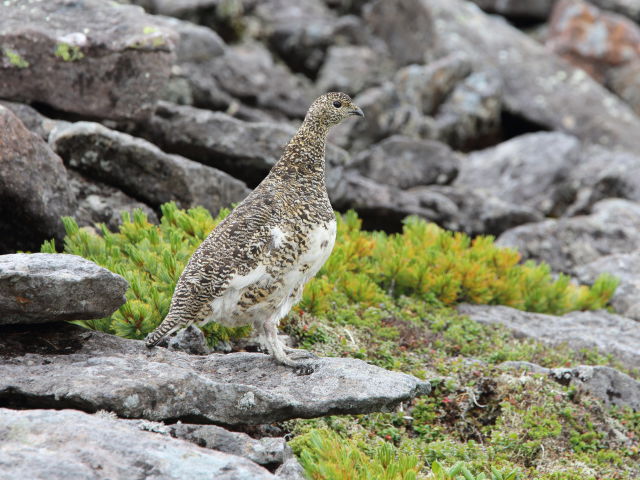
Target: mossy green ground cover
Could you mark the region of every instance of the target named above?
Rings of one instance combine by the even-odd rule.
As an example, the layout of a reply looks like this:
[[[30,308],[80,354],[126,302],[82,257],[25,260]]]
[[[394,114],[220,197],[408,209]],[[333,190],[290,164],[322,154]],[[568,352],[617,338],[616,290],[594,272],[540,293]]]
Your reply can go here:
[[[573,479],[638,478],[640,413],[606,409],[599,402],[543,377],[502,370],[497,366],[505,360],[525,360],[551,367],[585,364],[619,364],[597,352],[545,347],[535,341],[516,339],[503,328],[481,325],[456,313],[452,306],[463,301],[508,305],[521,309],[551,313],[606,307],[617,283],[613,278],[603,276],[591,287],[573,285],[566,276],[552,277],[547,266],[521,262],[515,251],[497,248],[490,237],[471,239],[417,219],[408,219],[402,234],[390,235],[361,231],[357,216],[351,212],[339,218],[338,236],[332,257],[306,288],[302,301],[283,322],[283,329],[302,345],[322,355],[349,356],[431,380],[433,394],[413,401],[399,412],[290,421],[281,426],[293,435],[291,443],[312,480],[349,479]],[[175,283],[194,249],[228,212],[214,219],[200,207],[185,212],[167,203],[159,226],[149,224],[141,212],[125,220],[119,232],[110,232],[103,225],[94,233],[66,219],[67,236],[64,251],[88,258],[129,280],[128,302],[109,318],[79,323],[89,327],[139,340],[156,327],[167,312]],[[213,324],[204,329],[210,344],[247,335],[250,328],[229,330]],[[46,243],[42,251],[55,252],[53,243]]]

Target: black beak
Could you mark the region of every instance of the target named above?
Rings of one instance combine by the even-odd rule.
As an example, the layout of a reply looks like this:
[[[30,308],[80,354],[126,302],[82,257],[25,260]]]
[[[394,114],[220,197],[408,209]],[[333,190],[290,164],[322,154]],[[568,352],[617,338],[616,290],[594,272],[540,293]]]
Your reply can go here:
[[[350,109],[349,114],[352,115],[356,115],[364,118],[364,114],[362,110],[358,107],[355,108],[357,109],[351,110]]]

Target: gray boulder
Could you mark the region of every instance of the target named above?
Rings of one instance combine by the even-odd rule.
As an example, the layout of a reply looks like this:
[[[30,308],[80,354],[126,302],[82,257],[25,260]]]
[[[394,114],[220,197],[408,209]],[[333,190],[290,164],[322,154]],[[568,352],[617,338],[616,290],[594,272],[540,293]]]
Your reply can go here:
[[[288,65],[292,70],[312,76],[316,75],[324,60],[326,51],[329,45],[333,44],[333,36],[336,30],[337,17],[324,3],[313,0],[263,0],[256,5],[253,15],[259,22],[269,44]]]
[[[347,170],[344,179],[346,186],[343,195],[334,202],[334,207],[338,209],[355,209],[364,221],[366,228],[373,229],[400,230],[403,218],[409,215],[415,215],[438,224],[444,228],[473,234],[500,234],[505,230],[524,223],[542,220],[541,214],[532,209],[508,203],[490,194],[481,194],[469,189],[444,185],[435,185],[416,187],[406,190],[401,190],[393,186],[379,183],[353,170]]]
[[[457,185],[434,185],[426,187],[411,188],[410,193],[419,194],[424,191],[442,195],[448,199],[454,204],[456,209],[455,214],[441,224],[446,228],[464,232],[470,235],[499,235],[505,231],[523,224],[542,221],[544,216],[538,211],[525,205],[511,202],[488,191],[477,190]]]
[[[393,64],[384,52],[379,52],[368,46],[334,45],[328,49],[326,59],[318,75],[317,90],[322,93],[329,91],[341,91],[351,95],[356,95],[365,89],[376,85],[389,78],[393,71]]]
[[[501,363],[500,368],[531,371],[536,374],[544,374],[565,385],[569,384],[603,401],[606,406],[628,407],[635,410],[640,410],[640,382],[614,368],[603,366],[579,366],[571,368],[555,368],[551,369],[527,362],[509,361]]]
[[[384,41],[388,49],[390,56],[399,67],[414,63],[420,64],[430,60],[431,48],[436,40],[435,35],[434,20],[429,10],[422,5],[419,0],[400,0],[393,2],[382,0],[376,0],[365,5],[363,16],[367,25],[373,33]]]
[[[457,84],[447,99],[441,106],[435,118],[438,138],[457,149],[470,150],[494,143],[500,136],[502,104],[502,85],[499,77],[492,69],[474,72]]]
[[[310,82],[303,76],[293,74],[285,65],[276,63],[270,51],[259,42],[247,42],[229,46],[214,31],[209,28],[174,18],[160,16],[159,20],[178,33],[177,58],[172,77],[172,83],[182,79],[186,84],[182,96],[187,103],[202,108],[230,111],[236,108],[238,117],[250,116],[253,110],[249,105],[291,117],[303,117],[312,98]],[[175,96],[177,88],[175,84],[172,90]]]
[[[183,208],[201,205],[216,214],[221,208],[240,201],[250,192],[244,183],[223,172],[179,156],[166,154],[154,145],[142,139],[109,129],[97,123],[79,122],[64,128],[54,130],[50,137],[50,145],[65,161],[71,167],[96,180],[107,183],[118,188],[128,195],[155,207],[170,201],[174,201]]]
[[[29,131],[9,109],[0,104],[0,129],[2,141],[0,141],[0,252],[13,251],[20,249],[38,250],[44,240],[54,237],[60,240],[64,235],[64,229],[60,218],[65,215],[72,215],[76,206],[76,200],[69,185],[67,174],[62,161],[39,136]]]
[[[64,121],[58,120],[53,120],[46,117],[30,106],[25,104],[1,100],[0,101],[0,105],[5,107],[13,112],[27,129],[45,141],[47,141],[50,132],[58,125],[64,123]]]
[[[468,149],[494,142],[499,133],[501,106],[501,79],[490,69],[478,68],[473,72],[471,60],[457,51],[425,65],[410,65],[397,71],[392,80],[366,90],[356,96],[355,101],[366,113],[366,122],[354,123],[348,128],[343,128],[342,139],[337,143],[354,151],[361,150],[393,134],[397,134],[420,139],[437,139],[450,144],[455,148]]]
[[[136,134],[152,141],[165,151],[177,153],[207,165],[223,170],[253,186],[258,184],[282,155],[284,148],[295,132],[295,129],[285,124],[243,122],[223,113],[210,111],[160,102],[154,116],[147,122],[137,126]],[[342,171],[343,167],[349,160],[348,154],[341,149],[329,144],[326,151],[327,169],[327,185],[330,195],[336,195],[343,188]]]
[[[611,302],[616,311],[620,314],[638,321],[640,321],[640,250],[625,254],[617,254],[605,256],[585,265],[578,266],[575,270],[575,275],[580,282],[586,284],[592,284],[601,273],[609,273],[621,281],[615,292]]]
[[[636,321],[604,311],[571,312],[562,316],[557,316],[526,312],[503,306],[495,306],[462,304],[457,311],[480,323],[503,325],[514,332],[516,336],[538,340],[550,345],[566,344],[574,350],[589,349],[595,348],[605,355],[611,355],[630,369],[640,368],[640,352],[637,347],[640,343],[640,330]]]
[[[497,241],[498,245],[516,248],[524,258],[547,262],[554,271],[573,274],[578,266],[586,264],[606,255],[631,252],[640,249],[640,204],[620,199],[609,199],[598,202],[593,208],[593,213],[590,215],[548,220],[541,222],[519,226],[503,233]]]
[[[223,480],[264,480],[276,478],[269,471],[245,458],[199,447],[188,442],[143,431],[118,420],[103,416],[91,415],[73,410],[35,410],[19,411],[0,408],[0,436],[3,440],[3,447],[0,451],[0,462],[3,466],[0,475],[1,480],[46,478],[52,480],[108,478],[128,478],[209,480],[213,478]]]
[[[559,132],[543,132],[519,136],[488,149],[471,153],[460,165],[460,171],[454,185],[467,187],[486,194],[493,194],[502,199],[511,203],[530,207],[546,215],[562,213],[572,199],[565,198],[566,184],[570,182],[569,178],[580,161],[580,143],[575,137]]]
[[[469,2],[458,0],[421,0],[421,4],[431,13],[436,34],[435,44],[439,53],[446,54],[464,51],[479,69],[496,68],[502,83],[503,104],[507,110],[529,121],[551,130],[560,130],[574,135],[583,141],[601,144],[633,151],[640,151],[640,119],[624,102],[604,88],[583,71],[572,67],[568,63],[549,53],[545,47],[500,19],[486,14]]]
[[[435,115],[440,107],[460,82],[467,78],[472,72],[472,62],[466,55],[460,52],[456,52],[423,65],[414,64],[398,70],[393,79],[398,96],[403,103],[414,105],[422,113],[426,115]]]
[[[461,157],[450,149],[447,145],[436,141],[424,140],[416,140],[400,136],[392,136],[357,155],[349,167],[354,168],[363,175],[380,183],[391,185],[403,189],[419,185],[440,184],[448,184],[456,177]]]
[[[567,181],[565,190],[567,199],[573,198],[573,202],[565,212],[565,216],[589,213],[594,204],[603,199],[615,197],[628,199],[640,203],[640,155],[622,151],[613,151],[597,145],[591,145],[583,148],[578,163],[572,168]]]
[[[90,181],[74,170],[68,170],[69,184],[77,199],[77,208],[72,216],[81,227],[92,227],[98,223],[103,223],[112,231],[117,231],[122,222],[122,212],[128,212],[132,219],[135,210],[140,209],[147,217],[151,223],[159,223],[156,213],[147,205],[134,199],[115,188],[100,182]]]
[[[13,254],[0,256],[0,324],[14,324],[52,322],[64,320],[85,320],[105,317],[111,314],[126,301],[124,294],[129,286],[125,279],[94,263],[75,255],[35,253],[37,254]]]
[[[318,360],[319,369],[310,376],[299,376],[291,369],[277,364],[268,355],[252,353],[213,354],[203,357],[157,348],[150,350],[141,342],[121,338],[71,325],[55,325],[55,328],[41,328],[38,333],[6,330],[0,337],[0,355],[8,358],[0,362],[0,396],[6,406],[21,406],[28,397],[31,407],[76,408],[88,411],[109,410],[124,418],[143,418],[155,421],[187,419],[191,421],[229,425],[263,424],[293,418],[305,418],[336,414],[357,414],[390,409],[402,402],[430,392],[430,384],[408,375],[385,370],[355,359],[341,358],[322,358]],[[56,355],[58,345],[72,345],[66,355]]]
[[[221,90],[245,103],[265,110],[278,112],[289,117],[303,118],[310,104],[314,100],[310,83],[304,76],[292,74],[284,65],[276,63],[272,55],[266,47],[257,42],[253,43],[240,44],[227,48],[224,55],[213,60],[206,68],[202,68],[200,72],[195,72],[195,79],[212,78]],[[201,91],[206,88],[207,84],[200,81],[197,89]],[[193,67],[188,67],[187,71],[193,72]]]
[[[154,105],[169,76],[173,55],[172,51],[175,34],[158,23],[140,8],[97,0],[68,3],[62,0],[53,1],[32,3],[27,9],[18,1],[4,2],[0,19],[0,40],[4,54],[0,63],[0,97],[11,100],[43,102],[59,110],[95,117],[119,119],[139,119],[147,117],[153,110]]]

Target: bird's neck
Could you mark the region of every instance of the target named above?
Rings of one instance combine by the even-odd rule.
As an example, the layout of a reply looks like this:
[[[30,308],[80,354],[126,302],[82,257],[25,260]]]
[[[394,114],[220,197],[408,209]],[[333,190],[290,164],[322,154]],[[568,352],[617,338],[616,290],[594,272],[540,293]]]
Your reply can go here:
[[[273,169],[274,173],[291,177],[304,178],[305,181],[311,181],[316,180],[324,183],[325,171],[325,153],[326,143],[329,127],[320,123],[307,118],[290,141],[286,147],[283,156],[276,164]]]

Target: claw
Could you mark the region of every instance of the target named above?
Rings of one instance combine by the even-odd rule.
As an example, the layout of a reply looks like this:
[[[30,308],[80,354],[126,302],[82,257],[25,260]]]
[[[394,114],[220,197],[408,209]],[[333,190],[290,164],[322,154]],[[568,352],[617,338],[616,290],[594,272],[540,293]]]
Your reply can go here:
[[[313,373],[319,368],[319,364],[305,363],[294,367],[294,371],[296,375],[301,376],[311,375]]]

